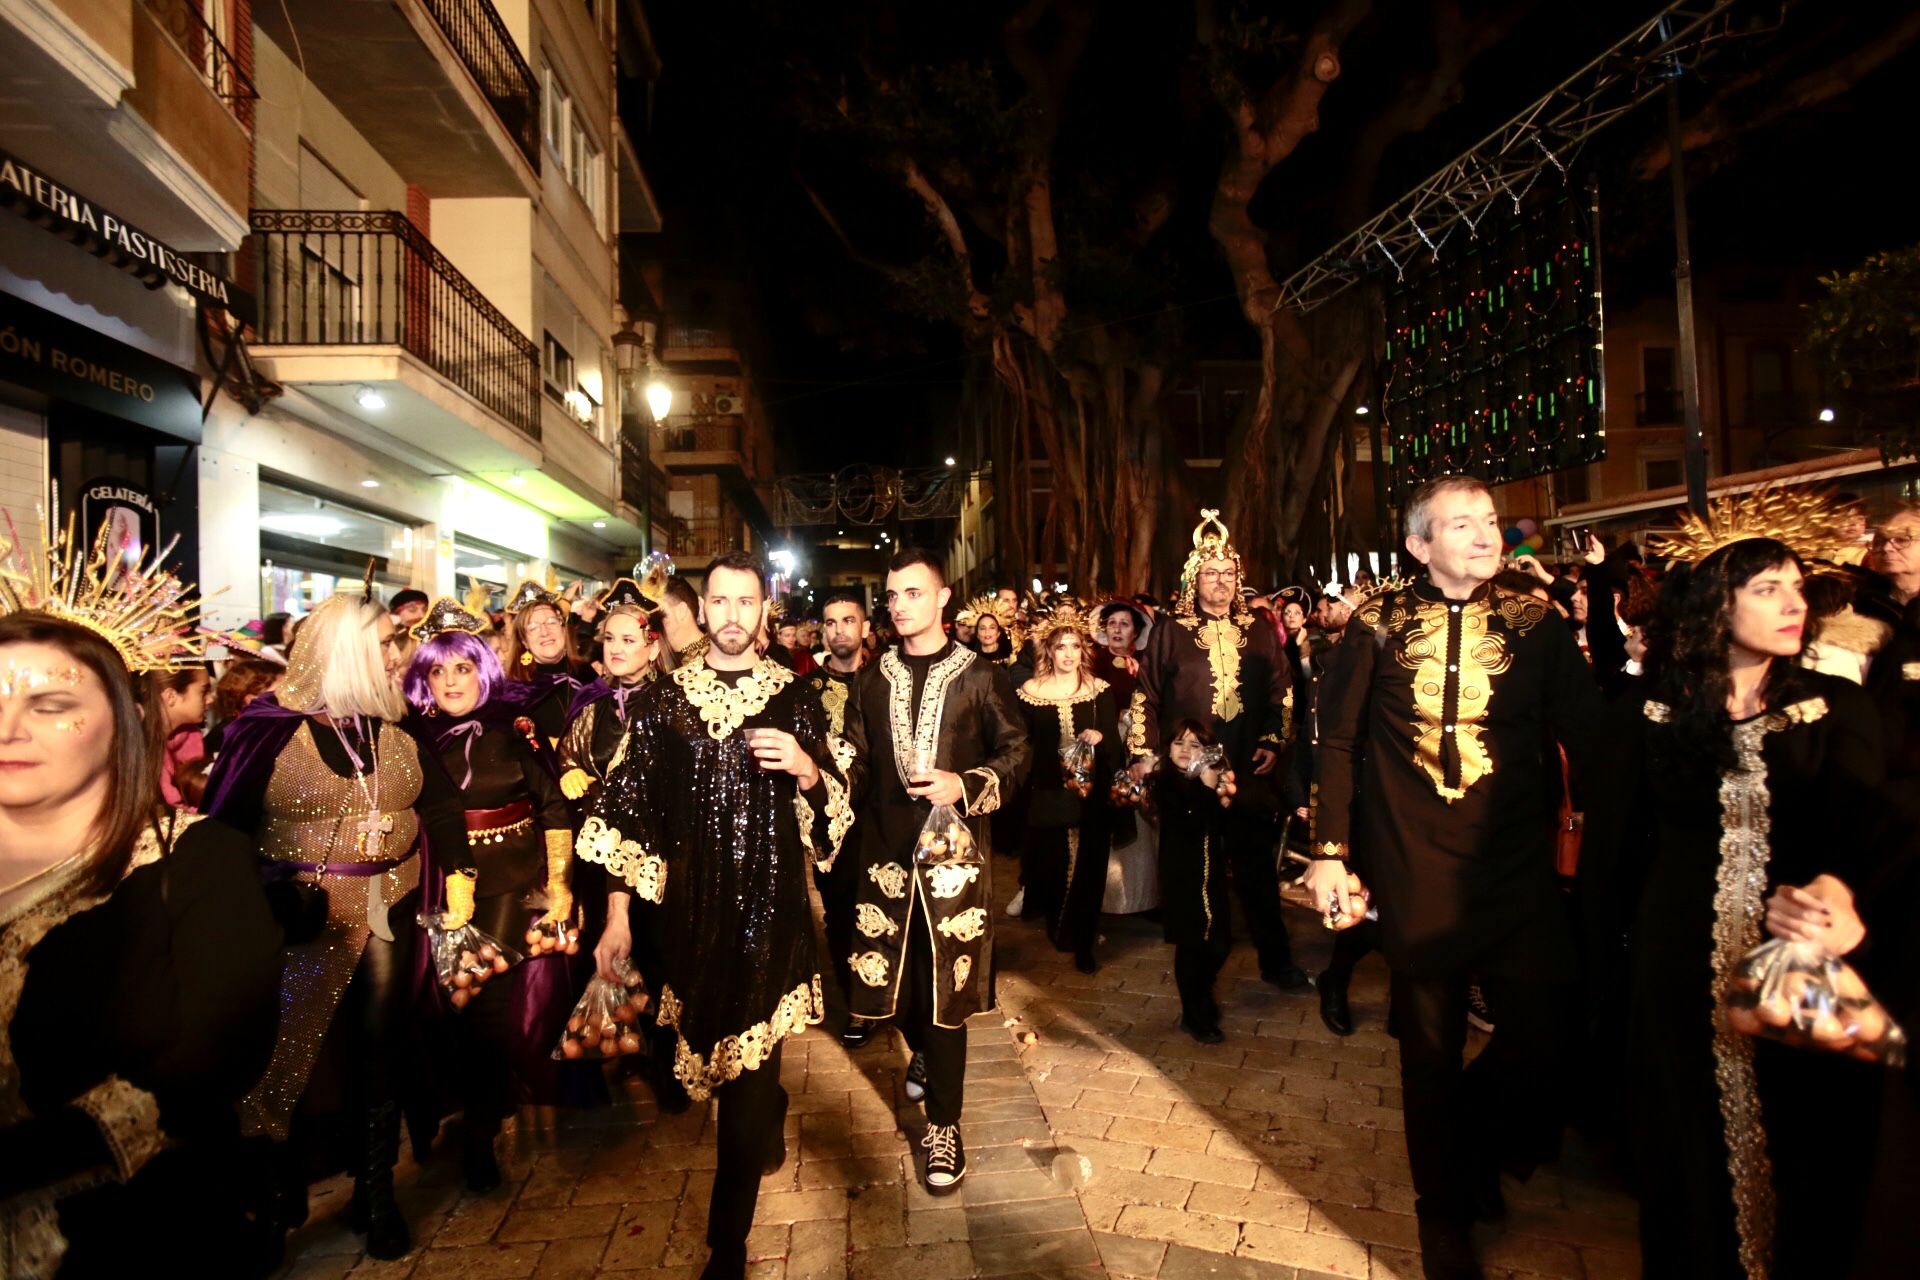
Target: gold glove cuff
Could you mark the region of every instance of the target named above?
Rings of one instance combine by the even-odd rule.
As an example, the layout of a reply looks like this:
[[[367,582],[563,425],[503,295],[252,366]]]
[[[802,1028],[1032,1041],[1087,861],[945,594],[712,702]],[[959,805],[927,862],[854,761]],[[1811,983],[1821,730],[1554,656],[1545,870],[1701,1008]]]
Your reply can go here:
[[[549,885],[567,883],[573,847],[574,836],[572,831],[565,829],[547,829],[544,834]]]
[[[1310,856],[1314,861],[1327,860],[1347,861],[1350,853],[1349,845],[1343,842],[1331,841],[1321,841],[1313,844],[1310,849]]]
[[[445,879],[446,910],[443,916],[443,927],[450,930],[465,926],[472,919],[476,898],[477,869],[462,869],[449,872]]]

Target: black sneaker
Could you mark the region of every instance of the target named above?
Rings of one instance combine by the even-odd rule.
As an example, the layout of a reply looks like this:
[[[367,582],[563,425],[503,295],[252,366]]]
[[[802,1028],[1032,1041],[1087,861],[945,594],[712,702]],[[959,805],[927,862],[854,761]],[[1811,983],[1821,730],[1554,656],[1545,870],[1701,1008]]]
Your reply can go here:
[[[1471,1026],[1480,1031],[1489,1035],[1494,1032],[1495,1026],[1493,1015],[1479,985],[1475,983],[1470,986],[1467,999],[1468,1019]]]
[[[904,1084],[905,1095],[909,1102],[917,1104],[923,1102],[926,1095],[927,1071],[924,1054],[916,1051],[910,1059]]]
[[[966,1162],[963,1142],[957,1125],[938,1125],[929,1123],[919,1145],[926,1150],[921,1177],[923,1184],[930,1194],[943,1195],[951,1193],[965,1176]]]
[[[1225,1037],[1217,1025],[1198,1025],[1183,1018],[1179,1025],[1181,1029],[1198,1043],[1209,1045],[1222,1043]]]

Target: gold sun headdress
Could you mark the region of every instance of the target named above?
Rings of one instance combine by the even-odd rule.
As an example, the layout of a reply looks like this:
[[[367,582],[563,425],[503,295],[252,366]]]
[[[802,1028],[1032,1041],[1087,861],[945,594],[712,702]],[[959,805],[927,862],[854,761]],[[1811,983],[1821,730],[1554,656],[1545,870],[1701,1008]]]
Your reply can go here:
[[[1832,560],[1851,543],[1846,531],[1849,521],[1859,518],[1857,504],[1836,502],[1831,489],[1763,485],[1749,492],[1713,499],[1705,519],[1690,510],[1682,513],[1676,534],[1657,536],[1649,540],[1649,552],[1679,562],[1696,565],[1711,555],[1739,541],[1766,538],[1784,543],[1804,560]]]
[[[1015,606],[992,595],[980,595],[969,601],[956,616],[958,620],[977,624],[978,619],[983,615],[990,615],[995,619],[1002,631],[1011,637],[1017,618]]]
[[[1091,629],[1092,618],[1079,601],[1068,598],[1057,601],[1050,610],[1033,621],[1030,632],[1037,644],[1036,673],[1045,674],[1052,670],[1051,653],[1054,642],[1062,632],[1071,632],[1080,636],[1082,644],[1083,661],[1090,661],[1095,642]]]
[[[1182,569],[1179,594],[1175,603],[1175,613],[1192,617],[1196,612],[1194,587],[1200,567],[1211,560],[1223,559],[1230,562],[1240,583],[1245,581],[1245,575],[1239,553],[1232,547],[1228,528],[1220,521],[1218,509],[1202,509],[1200,522],[1195,526],[1192,536],[1193,548]],[[1232,616],[1238,621],[1251,617],[1245,596],[1235,591],[1230,608]]]
[[[42,612],[80,626],[98,635],[115,649],[131,675],[183,669],[203,660],[205,637],[198,627],[200,604],[191,587],[160,567],[179,539],[145,555],[130,555],[128,545],[110,546],[110,526],[104,524],[88,545],[76,542],[71,517],[62,533],[47,540],[43,553],[36,556],[23,552],[9,518],[7,534],[0,534],[0,616],[23,611]]]

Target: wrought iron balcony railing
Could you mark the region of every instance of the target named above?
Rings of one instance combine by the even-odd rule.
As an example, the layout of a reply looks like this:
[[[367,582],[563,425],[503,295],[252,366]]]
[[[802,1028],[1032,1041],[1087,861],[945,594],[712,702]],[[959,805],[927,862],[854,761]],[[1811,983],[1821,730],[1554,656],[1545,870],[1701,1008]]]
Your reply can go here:
[[[254,210],[251,216],[259,272],[261,342],[266,345],[396,345],[408,351],[531,439],[540,439],[540,366],[538,349],[399,212]]]
[[[425,7],[482,90],[499,119],[536,173],[540,170],[540,95],[536,76],[514,42],[491,0],[422,0]]]
[[[738,521],[711,517],[697,517],[683,521],[683,525],[674,531],[669,553],[677,560],[696,567],[724,553],[743,549],[744,542]]]
[[[209,23],[202,7],[193,0],[145,0],[145,6],[201,75],[208,86],[242,125],[250,129],[253,122],[253,104],[259,96],[250,79]]]

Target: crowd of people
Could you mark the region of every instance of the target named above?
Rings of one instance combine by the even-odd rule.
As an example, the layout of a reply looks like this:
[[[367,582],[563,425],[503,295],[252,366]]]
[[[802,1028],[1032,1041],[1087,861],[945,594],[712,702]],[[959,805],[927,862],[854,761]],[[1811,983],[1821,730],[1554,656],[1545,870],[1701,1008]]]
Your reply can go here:
[[[1588,536],[1558,568],[1507,551],[1490,490],[1455,476],[1421,488],[1404,509],[1409,577],[1259,592],[1215,511],[1204,512],[1170,600],[997,592],[960,602],[937,555],[907,547],[890,560],[879,613],[858,593],[834,593],[813,618],[780,612],[752,555],[721,555],[695,584],[657,556],[589,599],[531,581],[492,601],[350,591],[262,628],[211,664],[188,597],[159,564],[63,539],[0,572],[0,1141],[0,1273],[28,1277],[109,1274],[174,1256],[238,1276],[274,1266],[319,1177],[352,1174],[351,1224],[376,1260],[403,1257],[414,1242],[393,1183],[403,1131],[422,1160],[448,1135],[471,1190],[499,1186],[498,1136],[519,1107],[605,1104],[608,1070],[641,1070],[663,1110],[718,1107],[705,1276],[743,1276],[760,1179],[785,1161],[782,1042],[823,1021],[852,1049],[896,1029],[905,1045],[915,1173],[936,1196],[961,1185],[969,1017],[995,1008],[996,930],[1032,926],[1085,974],[1100,969],[1103,917],[1144,914],[1164,936],[1183,1032],[1205,1046],[1225,1039],[1217,978],[1240,933],[1276,997],[1312,995],[1331,1034],[1353,1034],[1352,974],[1376,950],[1386,963],[1423,1263],[1431,1278],[1479,1276],[1472,1224],[1505,1216],[1503,1184],[1555,1158],[1568,1123],[1609,1138],[1639,1193],[1645,1275],[1766,1277],[1910,1275],[1904,1218],[1920,1185],[1920,1114],[1894,1026],[1920,1014],[1920,879],[1910,781],[1920,769],[1920,510],[1880,518],[1828,496],[1766,490],[1721,502],[1645,552]],[[575,1005],[594,982],[646,993],[632,1059],[570,1061]],[[1782,989],[1832,1023],[1758,1026]],[[1326,965],[1308,975],[1301,923],[1333,931]],[[1761,984],[1757,957],[1781,955],[1801,967]]]

